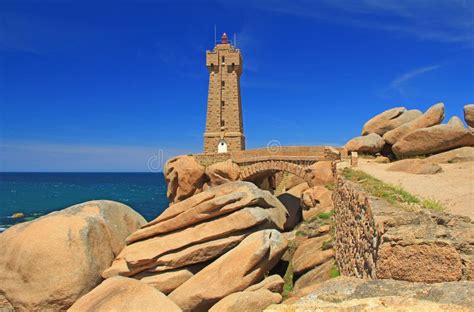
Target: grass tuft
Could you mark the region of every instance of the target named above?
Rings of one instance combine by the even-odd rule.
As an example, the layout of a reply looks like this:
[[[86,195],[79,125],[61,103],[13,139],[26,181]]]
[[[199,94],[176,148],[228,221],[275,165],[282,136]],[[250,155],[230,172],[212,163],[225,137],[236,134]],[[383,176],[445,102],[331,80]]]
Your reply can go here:
[[[334,278],[340,276],[340,273],[337,267],[335,265],[330,269],[329,274],[330,278]]]
[[[424,208],[429,209],[436,211],[441,211],[445,210],[445,208],[443,204],[438,200],[434,199],[424,199],[421,204]]]
[[[334,210],[332,210],[328,212],[325,212],[318,214],[318,218],[325,220],[331,218],[331,217],[334,213]]]

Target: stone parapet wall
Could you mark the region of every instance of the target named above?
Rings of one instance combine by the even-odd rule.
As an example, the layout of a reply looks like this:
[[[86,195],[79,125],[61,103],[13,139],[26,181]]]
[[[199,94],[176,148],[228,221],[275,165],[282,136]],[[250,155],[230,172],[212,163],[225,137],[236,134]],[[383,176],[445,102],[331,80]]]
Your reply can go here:
[[[211,153],[207,154],[195,154],[193,155],[197,162],[201,165],[205,167],[207,167],[213,164],[225,161],[231,159],[231,157],[230,153]]]
[[[375,279],[392,279],[416,282],[441,282],[463,280],[474,280],[474,223],[467,217],[454,215],[426,210],[407,211],[389,204],[383,200],[369,196],[357,185],[338,176],[336,188],[333,194],[335,210],[336,242],[335,247],[337,265],[343,275]]]
[[[376,265],[377,249],[380,237],[380,233],[376,228],[376,226],[368,198],[357,185],[338,176],[336,190],[333,194],[333,198],[335,213],[335,219],[336,241],[335,247],[336,253],[336,261],[341,273],[346,276],[354,276],[360,278],[376,279]]]
[[[317,161],[339,161],[341,158],[340,149],[328,146],[276,146],[274,147],[270,146],[265,148],[252,149],[232,152],[230,153],[214,153],[192,154],[201,165],[206,166],[230,159],[234,162],[240,165],[250,165],[258,162],[271,160],[278,161],[278,160],[292,162],[296,162],[301,165],[308,166]]]

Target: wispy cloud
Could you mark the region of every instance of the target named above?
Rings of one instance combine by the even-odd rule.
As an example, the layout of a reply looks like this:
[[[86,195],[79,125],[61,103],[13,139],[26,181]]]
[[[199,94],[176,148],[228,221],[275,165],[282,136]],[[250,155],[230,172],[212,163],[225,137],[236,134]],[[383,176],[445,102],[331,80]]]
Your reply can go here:
[[[461,43],[470,47],[474,47],[474,1],[436,1],[422,0],[418,1],[404,0],[363,0],[359,1],[339,0],[324,0],[320,1],[300,0],[293,1],[260,1],[255,5],[260,9],[285,14],[318,19],[330,23],[343,24],[355,27],[373,29],[411,36],[419,40],[449,43]]]
[[[396,78],[390,83],[388,88],[384,90],[387,92],[393,90],[394,90],[398,91],[401,95],[405,95],[405,92],[403,88],[404,84],[405,84],[410,80],[412,80],[421,75],[438,69],[442,66],[439,65],[432,65],[430,66],[420,67],[405,73],[401,75]]]

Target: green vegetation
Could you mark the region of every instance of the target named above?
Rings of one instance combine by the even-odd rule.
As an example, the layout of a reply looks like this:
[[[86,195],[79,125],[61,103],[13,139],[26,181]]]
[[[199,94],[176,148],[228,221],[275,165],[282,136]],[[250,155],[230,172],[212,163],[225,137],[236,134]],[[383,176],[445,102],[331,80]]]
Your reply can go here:
[[[340,276],[340,273],[337,267],[334,265],[330,270],[329,272],[330,278],[334,278]]]
[[[320,213],[318,216],[318,218],[323,219],[325,220],[330,218],[334,213],[334,210],[330,210],[332,211]]]
[[[371,176],[364,172],[358,170],[354,170],[350,168],[345,168],[342,173],[345,178],[362,186],[364,190],[370,194],[370,195],[384,199],[390,203],[406,210],[410,205],[416,205],[420,207],[437,211],[441,211],[444,210],[444,206],[438,201],[427,199],[429,200],[423,200],[409,193],[402,188],[398,186],[387,184]]]
[[[284,280],[283,291],[282,296],[284,299],[288,298],[289,294],[293,291],[294,284],[293,286],[293,267],[291,261],[290,261],[284,276],[283,278]]]
[[[305,232],[301,230],[297,230],[295,233],[296,236],[306,236],[306,233]]]
[[[335,189],[335,183],[333,182],[326,184],[325,187],[326,188],[331,191],[334,191]]]
[[[323,242],[322,245],[322,250],[327,250],[333,248],[334,242],[333,238],[332,238],[328,240]]]
[[[293,291],[294,284],[293,286],[293,268],[291,260],[288,265],[287,269],[283,278],[284,282],[282,297],[285,299],[288,298],[289,294]],[[291,256],[290,258],[292,259],[297,246],[294,242],[290,242],[289,246],[288,247],[288,252],[289,252]]]
[[[421,204],[424,208],[430,209],[436,211],[443,211],[445,208],[441,202],[435,199],[424,199]]]

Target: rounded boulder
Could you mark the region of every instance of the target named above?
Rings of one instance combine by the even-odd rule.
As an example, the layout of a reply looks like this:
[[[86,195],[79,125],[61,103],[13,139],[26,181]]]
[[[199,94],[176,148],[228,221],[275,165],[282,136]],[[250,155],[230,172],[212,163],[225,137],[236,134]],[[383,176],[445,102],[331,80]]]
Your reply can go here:
[[[109,267],[112,261],[125,245],[125,238],[144,224],[145,219],[129,207],[117,202],[101,200],[82,203],[47,215],[33,221],[22,223],[12,227],[0,235],[0,290],[18,311],[63,310],[68,308],[79,298],[91,290],[102,281],[101,275],[102,271]]]

